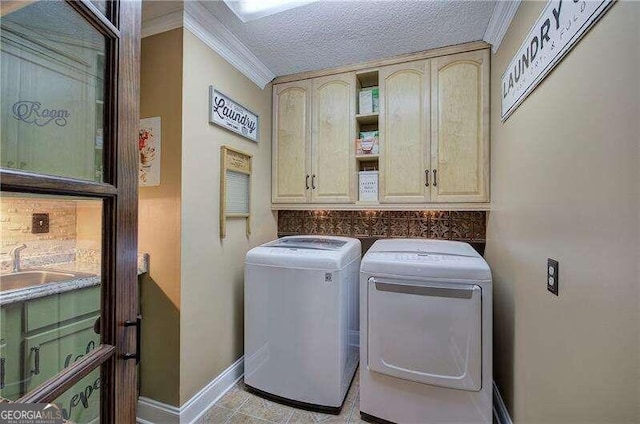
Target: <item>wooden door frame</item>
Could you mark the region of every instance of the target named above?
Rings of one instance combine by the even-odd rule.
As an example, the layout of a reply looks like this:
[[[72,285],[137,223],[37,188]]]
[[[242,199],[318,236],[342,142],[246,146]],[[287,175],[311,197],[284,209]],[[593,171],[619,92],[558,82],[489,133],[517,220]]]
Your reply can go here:
[[[138,161],[137,142],[139,123],[139,104],[140,28],[141,6],[139,1],[108,2],[112,21],[106,18],[89,0],[67,1],[68,5],[108,38],[105,96],[110,96],[110,109],[105,112],[104,183],[0,168],[0,190],[5,191],[41,194],[70,195],[103,199],[103,207],[101,343],[99,347],[22,397],[17,402],[52,402],[88,374],[101,366],[101,421],[107,423],[123,423],[136,422],[136,362],[124,358],[125,354],[137,351],[135,327],[125,327],[125,321],[135,321],[137,310],[137,227]]]

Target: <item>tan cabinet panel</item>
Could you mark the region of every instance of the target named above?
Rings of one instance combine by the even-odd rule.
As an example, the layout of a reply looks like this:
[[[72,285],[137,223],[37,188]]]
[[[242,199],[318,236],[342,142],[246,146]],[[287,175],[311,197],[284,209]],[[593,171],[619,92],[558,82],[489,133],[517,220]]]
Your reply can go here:
[[[355,159],[355,73],[348,73],[313,79],[312,163],[312,203],[349,203],[354,201]]]
[[[304,203],[308,202],[310,190],[306,184],[309,180],[311,131],[311,80],[301,81],[274,86],[273,93],[273,117],[274,121],[273,130],[272,171],[272,203]]]
[[[489,200],[488,180],[489,176],[489,50],[482,50],[432,59],[431,63],[432,73],[432,157],[431,166],[433,173],[432,202],[485,202]]]
[[[380,68],[380,155],[381,159],[380,170],[380,201],[387,203],[400,203],[427,202],[429,198],[429,189],[426,184],[426,172],[428,168],[429,152],[429,61],[412,62]]]

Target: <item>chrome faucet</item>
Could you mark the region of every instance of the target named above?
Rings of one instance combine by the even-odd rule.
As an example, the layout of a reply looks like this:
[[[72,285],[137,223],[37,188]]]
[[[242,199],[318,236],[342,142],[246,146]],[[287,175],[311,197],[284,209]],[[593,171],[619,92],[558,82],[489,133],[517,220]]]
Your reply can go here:
[[[27,248],[26,244],[21,244],[11,249],[9,253],[12,259],[12,272],[16,273],[21,271],[20,270],[21,266],[20,265],[20,252],[25,249]]]

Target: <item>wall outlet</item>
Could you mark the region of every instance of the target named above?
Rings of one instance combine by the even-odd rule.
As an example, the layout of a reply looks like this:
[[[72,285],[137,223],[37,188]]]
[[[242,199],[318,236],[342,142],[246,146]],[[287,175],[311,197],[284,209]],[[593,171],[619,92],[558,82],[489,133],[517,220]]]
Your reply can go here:
[[[49,213],[33,213],[32,216],[32,221],[31,234],[49,233]]]
[[[556,260],[548,258],[547,261],[547,290],[558,296],[559,271],[559,264]]]

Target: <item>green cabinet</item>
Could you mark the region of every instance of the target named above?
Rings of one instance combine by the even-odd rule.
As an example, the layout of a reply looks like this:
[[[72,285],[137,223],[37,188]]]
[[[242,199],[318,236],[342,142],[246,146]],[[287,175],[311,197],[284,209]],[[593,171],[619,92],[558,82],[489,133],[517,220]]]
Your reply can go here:
[[[94,331],[94,325],[100,314],[96,314],[87,318],[67,324],[62,324],[52,329],[36,333],[30,336],[26,336],[23,343],[25,360],[23,366],[23,375],[27,376],[25,391],[29,392],[97,347],[100,343],[99,336]]]
[[[0,310],[0,378],[0,397],[11,400],[15,400],[20,397],[22,390],[22,375],[20,366],[22,334],[21,330],[22,318],[22,304],[3,306]]]
[[[25,360],[23,366],[23,375],[27,376],[25,388],[26,392],[32,390],[45,381],[72,364],[96,348],[100,342],[100,336],[94,332],[94,325],[100,313],[97,313],[83,319],[66,324],[25,337],[23,345]],[[86,377],[61,396],[55,402],[61,406],[66,418],[78,423],[90,421],[99,416],[100,405],[99,400],[100,376],[98,372]]]
[[[101,337],[93,330],[100,313],[100,286],[95,286],[76,290],[19,303],[3,306],[0,310],[1,335],[0,350],[4,364],[4,386],[0,392],[0,396],[13,400],[32,390],[98,347]],[[100,375],[99,370],[86,377],[55,401],[63,408],[66,418],[78,423],[89,422],[99,417],[100,400]]]

